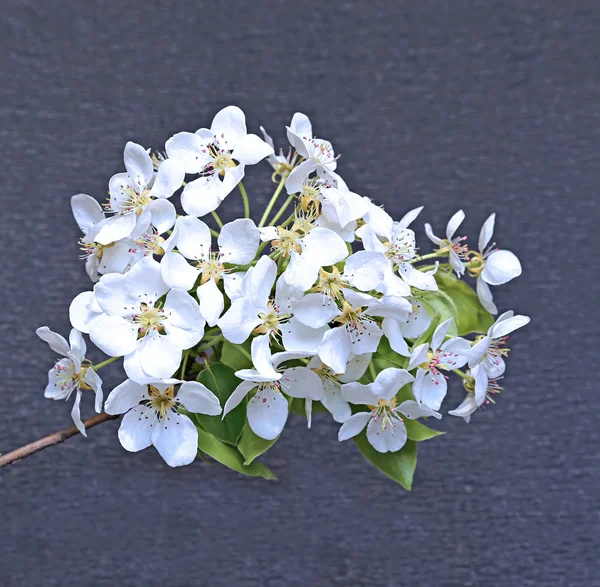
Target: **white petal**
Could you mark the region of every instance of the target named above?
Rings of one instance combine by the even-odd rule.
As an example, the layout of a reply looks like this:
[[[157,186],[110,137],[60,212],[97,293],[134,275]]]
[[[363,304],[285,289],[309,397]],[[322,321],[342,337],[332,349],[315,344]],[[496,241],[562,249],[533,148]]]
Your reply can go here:
[[[326,332],[320,345],[318,351],[320,359],[335,373],[344,373],[349,358],[352,351],[352,345],[350,339],[346,333],[345,327],[341,326],[330,330]]]
[[[251,219],[244,218],[225,224],[221,230],[218,240],[219,250],[222,263],[233,263],[243,265],[249,264],[255,257],[260,241],[260,231]]]
[[[368,213],[369,207],[368,203],[362,197],[355,193],[348,190],[339,189],[334,187],[324,187],[321,188],[322,208],[322,213],[329,221],[339,224],[342,228],[346,227],[349,223],[362,217]]]
[[[330,329],[326,326],[318,328],[313,328],[304,324],[294,317],[281,325],[282,341],[284,348],[288,351],[294,351],[310,353],[316,353],[325,333]]]
[[[67,357],[70,351],[70,347],[65,338],[59,334],[52,331],[46,326],[36,329],[36,334],[44,341],[48,344],[53,351]]]
[[[171,290],[167,295],[164,308],[167,318],[164,323],[165,330],[171,340],[183,349],[188,349],[200,342],[204,333],[205,321],[201,315],[199,306],[195,299],[185,291],[181,290]]]
[[[380,453],[393,452],[400,450],[405,444],[407,440],[407,432],[404,424],[400,419],[390,415],[389,419],[384,427],[380,419],[372,418],[367,427],[367,438],[370,444]]]
[[[431,342],[431,347],[434,351],[440,348],[445,338],[449,328],[454,319],[451,317],[438,325],[433,334]]]
[[[199,270],[188,263],[184,256],[178,253],[172,252],[164,255],[160,263],[162,277],[165,283],[171,288],[179,288],[187,291],[192,289],[199,275]]]
[[[269,226],[265,227],[261,227],[259,230],[261,242],[268,242],[279,238],[279,234],[277,230],[277,227],[273,226]]]
[[[261,256],[256,265],[248,270],[243,286],[244,295],[250,297],[254,300],[256,307],[263,307],[266,309],[268,300],[271,294],[271,291],[277,277],[277,263],[267,256]]]
[[[317,166],[314,160],[310,159],[302,162],[293,169],[287,178],[285,183],[286,191],[290,194],[298,193],[302,191],[302,187],[307,177],[316,170]]]
[[[424,375],[421,383],[420,398],[415,394],[415,399],[433,410],[438,411],[447,392],[447,383],[445,377],[440,373],[434,374],[428,371]]]
[[[136,406],[126,413],[122,420],[118,433],[119,440],[123,448],[131,452],[136,452],[144,449],[151,445],[152,428],[155,420],[155,414],[153,409],[143,406]]]
[[[162,277],[160,264],[154,260],[152,256],[147,256],[139,262],[125,275],[126,281],[126,286],[131,296],[136,297],[146,302],[155,302],[169,290]],[[101,283],[111,276],[105,276],[101,279]],[[97,292],[101,284],[96,285]],[[99,294],[96,294],[97,299]]]
[[[477,280],[476,288],[479,299],[483,307],[489,312],[493,314],[497,314],[498,312],[497,308],[493,302],[493,296],[489,287],[487,283],[479,276]]]
[[[69,340],[70,351],[68,352],[68,356],[76,365],[77,373],[80,370],[82,361],[84,360],[87,349],[85,341],[80,331],[74,328],[70,331]]]
[[[194,460],[198,450],[198,433],[197,429],[193,423],[187,416],[176,413],[170,413],[162,420],[157,420],[153,427],[151,439],[153,444],[161,456],[169,466],[174,467],[188,465]]]
[[[521,315],[507,317],[503,320],[499,319],[493,327],[491,336],[494,338],[500,338],[505,336],[517,329],[527,325],[530,321],[529,317]]]
[[[169,159],[179,160],[183,165],[185,172],[195,174],[200,173],[211,160],[207,144],[207,140],[200,137],[196,134],[187,132],[181,132],[167,140],[165,148]]]
[[[74,404],[71,411],[71,416],[73,421],[75,425],[83,436],[87,438],[85,427],[81,419],[80,410],[80,405],[82,394],[81,389],[77,389]]]
[[[272,440],[278,437],[285,425],[288,415],[288,403],[281,393],[270,388],[264,388],[263,390],[259,390],[255,396],[251,398],[248,404],[247,411],[248,423],[255,434],[267,440]]]
[[[398,228],[408,228],[412,222],[416,219],[424,207],[422,206],[409,211],[405,214],[397,223]]]
[[[217,174],[213,174],[196,179],[188,183],[185,187],[181,195],[181,204],[185,212],[192,216],[201,217],[217,209],[222,201],[221,194],[222,190],[221,186],[221,182]]]
[[[471,371],[471,375],[474,377],[475,383],[474,395],[477,406],[481,406],[484,402],[486,398],[488,383],[488,376],[484,369],[481,365],[476,367]]]
[[[151,202],[147,208],[150,212],[151,224],[159,235],[164,233],[171,229],[174,225],[176,220],[176,211],[174,206],[169,200],[158,199]]]
[[[300,112],[296,112],[293,116],[289,127],[286,127],[287,133],[287,137],[291,145],[297,150],[303,150],[304,152],[299,151],[299,155],[306,156],[304,149],[304,141],[309,140],[313,138],[313,132],[311,123],[308,117],[304,114]]]
[[[490,285],[500,285],[506,283],[521,274],[522,270],[521,265],[517,257],[512,252],[505,250],[497,250],[492,253],[485,261],[484,267],[481,273],[481,278]]]
[[[88,195],[84,194],[76,194],[71,199],[71,206],[74,217],[79,227],[85,235],[96,224],[104,219],[105,215],[100,204],[95,199]]]
[[[211,248],[211,235],[209,227],[202,221],[192,216],[184,216],[177,219],[176,224],[177,237],[176,238],[176,245],[180,253],[186,258],[196,260],[205,258],[209,255]]]
[[[431,226],[428,222],[424,226],[426,235],[433,243],[439,245],[442,241],[442,239],[441,239],[434,234]]]
[[[232,393],[226,402],[223,411],[223,418],[232,410],[236,408],[241,402],[248,393],[257,386],[256,382],[250,381],[242,381],[236,388]]]
[[[241,164],[236,167],[230,167],[225,170],[225,174],[221,183],[219,196],[221,201],[230,193],[231,193],[243,178],[245,174],[245,166]]]
[[[351,357],[347,365],[346,371],[338,377],[339,381],[343,383],[347,383],[355,381],[361,378],[365,373],[368,368],[372,358],[372,353],[365,353]]]
[[[409,371],[413,369],[419,365],[428,362],[428,351],[429,347],[428,343],[424,343],[412,349],[411,358],[408,367]]]
[[[137,223],[137,214],[133,213],[118,214],[105,219],[97,224],[98,232],[95,238],[96,242],[104,245],[108,245],[121,239],[129,237],[132,232],[135,228]]]
[[[360,433],[367,425],[371,417],[371,412],[360,412],[351,416],[341,427],[338,433],[338,440],[341,442],[353,437]]]
[[[182,384],[177,393],[177,398],[187,410],[193,413],[199,413],[211,415],[219,415],[222,411],[219,400],[216,395],[202,384],[194,381],[187,381]]]
[[[350,335],[351,347],[351,352],[356,355],[367,353],[375,352],[383,335],[383,331],[379,327],[376,322],[369,320],[363,320],[362,327],[359,332],[354,332]]]
[[[487,246],[493,234],[494,228],[495,218],[495,214],[491,214],[482,226],[479,237],[478,246],[482,253]]]
[[[398,268],[399,274],[405,282],[414,287],[422,290],[433,291],[437,291],[438,287],[433,275],[420,271],[412,265],[408,263],[399,263]]]
[[[206,321],[208,325],[212,327],[216,324],[224,309],[224,297],[213,279],[209,279],[207,282],[200,286],[196,290],[199,301],[201,315]]]
[[[288,285],[293,290],[297,290],[298,293],[302,293],[310,289],[317,279],[319,274],[320,264],[319,255],[311,254],[299,254],[292,250],[289,262],[286,269],[283,274],[283,278]]]
[[[259,373],[268,380],[277,380],[282,376],[274,369],[271,355],[269,334],[256,337],[252,340],[251,349],[251,353],[253,364]]]
[[[379,373],[371,386],[371,391],[376,397],[390,401],[402,387],[409,383],[414,381],[414,377],[405,369],[390,368],[386,368]]]
[[[393,226],[393,221],[390,215],[381,207],[373,203],[367,198],[369,205],[369,211],[365,218],[367,222],[369,229],[373,231],[378,236],[388,239],[391,237]]]
[[[124,356],[130,353],[135,349],[138,331],[134,324],[119,316],[110,316],[104,315],[96,322],[89,333],[91,341],[101,350],[108,355],[114,357]]]
[[[442,415],[438,412],[429,408],[425,405],[421,405],[417,402],[413,400],[406,400],[399,405],[397,409],[409,419],[417,419],[423,417],[429,417],[431,416],[437,419],[441,419]]]
[[[316,293],[306,295],[300,300],[292,304],[295,317],[302,323],[313,328],[319,328],[325,326],[337,316],[342,313],[334,300],[321,294]]]
[[[453,237],[456,231],[465,218],[465,213],[461,210],[457,211],[450,219],[447,225],[446,232],[446,236],[448,240],[452,240]]]
[[[135,382],[127,378],[125,381],[114,388],[109,395],[105,404],[105,411],[109,414],[123,414],[140,403],[143,399],[147,399],[147,385],[143,385]]]
[[[101,277],[99,283],[94,287],[93,302],[93,306],[97,305],[100,311],[109,315],[120,316],[129,316],[135,311],[138,300],[132,299],[125,275],[117,274],[108,274]]]
[[[138,191],[144,190],[150,182],[154,173],[152,160],[145,149],[140,145],[129,141],[124,150],[124,161],[127,172],[134,184],[138,186]]]
[[[344,270],[344,275],[351,285],[363,291],[369,291],[376,288],[382,282],[389,267],[389,262],[387,258],[383,253],[372,251],[360,251],[353,254],[346,259]]]
[[[185,175],[185,165],[182,161],[175,159],[167,159],[162,161],[158,169],[152,188],[148,195],[155,198],[170,198],[182,185]]]
[[[473,344],[471,348],[468,352],[468,362],[471,369],[478,365],[478,364],[482,362],[489,348],[491,340],[490,336],[486,336],[481,339]]]
[[[232,302],[230,309],[220,318],[217,323],[225,338],[229,341],[235,344],[240,344],[244,342],[255,328],[263,322],[258,316],[258,312],[252,300],[248,298],[238,298]]]
[[[341,385],[341,390],[343,398],[350,403],[360,405],[371,405],[376,404],[380,398],[373,393],[373,384],[362,384],[358,382],[352,382]]]
[[[352,415],[351,409],[348,403],[344,398],[341,392],[340,386],[328,380],[323,382],[324,388],[324,394],[321,400],[323,405],[332,415],[334,420],[339,423],[345,423]]]
[[[439,356],[442,364],[445,365],[448,370],[458,369],[467,364],[468,354],[471,349],[471,343],[463,338],[457,337],[448,340],[441,345]]]
[[[468,393],[462,403],[455,409],[448,412],[449,416],[450,415],[461,417],[468,423],[472,414],[477,410],[477,405],[473,394]]]
[[[79,293],[71,303],[69,309],[69,316],[72,326],[82,332],[88,333],[94,325],[104,314],[101,308],[99,307],[92,291]]]
[[[323,383],[320,377],[313,371],[305,367],[295,367],[284,370],[280,382],[282,390],[288,395],[295,398],[309,398],[313,400],[321,400],[324,393]]]
[[[421,302],[411,300],[412,310],[407,317],[406,320],[398,320],[403,334],[407,338],[416,339],[428,329],[431,323],[431,317]]]
[[[210,129],[220,143],[223,139],[226,143],[227,149],[232,150],[236,147],[238,143],[246,134],[246,127],[245,116],[242,110],[236,106],[227,106],[218,112],[213,119]]]
[[[241,163],[247,165],[255,164],[274,153],[273,148],[255,134],[248,134],[241,138],[238,142],[232,154],[232,158]]]
[[[181,346],[175,344],[170,336],[159,335],[155,333],[151,333],[138,341],[135,353],[139,355],[139,359],[142,369],[150,375],[160,379],[170,378],[179,367],[181,360],[182,353]]]
[[[230,273],[222,275],[225,294],[232,301],[242,296],[243,292],[242,288],[247,272],[239,271],[241,272]]]
[[[348,256],[348,250],[346,244],[342,238],[334,232],[328,229],[321,227],[316,227],[309,232],[304,238],[302,242],[303,246],[303,254],[314,256],[320,266],[334,265]]]

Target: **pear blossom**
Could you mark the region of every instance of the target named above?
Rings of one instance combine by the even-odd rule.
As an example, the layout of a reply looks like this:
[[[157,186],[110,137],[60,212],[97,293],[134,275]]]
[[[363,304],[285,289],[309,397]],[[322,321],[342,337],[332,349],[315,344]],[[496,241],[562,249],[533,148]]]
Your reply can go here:
[[[411,353],[405,339],[416,339],[428,329],[431,323],[431,318],[428,312],[422,303],[414,299],[410,301],[411,309],[405,316],[400,314],[386,316],[382,323],[382,329],[389,342],[392,349],[399,354],[406,357],[410,357]]]
[[[406,369],[387,368],[381,371],[377,376],[374,382],[366,385],[357,382],[347,383],[341,386],[341,391],[345,399],[352,404],[369,406],[370,412],[357,412],[344,422],[338,433],[338,440],[344,441],[357,435],[366,427],[366,435],[370,444],[380,453],[393,452],[400,450],[405,444],[408,438],[406,428],[403,422],[403,416],[412,419],[429,416],[442,417],[435,411],[422,406],[411,400],[407,400],[396,406],[396,395],[401,388],[415,379]]]
[[[292,148],[290,148],[287,155],[284,155],[283,149],[280,148],[279,153],[276,153],[273,139],[266,131],[263,126],[259,126],[260,130],[263,136],[265,143],[273,149],[273,154],[267,156],[266,160],[274,170],[274,176],[279,175],[283,176],[289,174],[293,167],[293,159]]]
[[[81,332],[73,328],[70,333],[68,342],[60,335],[50,330],[46,325],[36,330],[36,334],[49,345],[53,351],[63,356],[48,373],[48,384],[45,390],[44,397],[55,400],[68,400],[75,391],[75,399],[71,414],[73,421],[82,435],[87,436],[85,428],[80,416],[80,406],[83,389],[92,390],[95,394],[95,409],[98,414],[102,411],[103,392],[101,379],[85,356],[87,349]]]
[[[255,164],[274,153],[273,148],[266,143],[255,134],[247,134],[245,115],[237,106],[228,106],[217,113],[213,119],[210,129],[202,128],[195,133],[185,132],[178,133],[169,139],[165,145],[168,157],[182,162],[186,173],[200,174],[200,177],[188,183],[185,187],[181,196],[181,203],[186,213],[199,218],[217,209],[219,205],[244,177],[245,166]]]
[[[161,262],[161,271],[163,279],[169,287],[191,290],[200,276],[200,284],[197,290],[201,314],[210,326],[214,326],[223,311],[225,303],[223,295],[218,286],[222,280],[227,291],[229,282],[233,279],[230,269],[225,269],[225,264],[235,264],[246,265],[254,259],[260,242],[260,232],[251,219],[238,219],[224,225],[217,240],[218,250],[213,250],[210,229],[204,222],[192,216],[178,218],[171,245],[177,247],[178,252],[167,252]],[[190,265],[187,260],[194,262],[196,266]]]
[[[431,273],[421,272],[409,262],[416,257],[415,240],[415,234],[411,229],[403,227],[400,223],[394,223],[390,232],[385,235],[386,240],[382,242],[376,232],[368,223],[357,230],[357,234],[362,240],[365,250],[384,253],[389,260],[389,268],[383,283],[379,290],[386,294],[403,296],[410,295],[410,286],[423,290],[436,291],[437,287],[435,279]],[[400,278],[393,271],[397,268]]]
[[[493,248],[495,244],[488,246],[493,234],[495,219],[495,214],[491,214],[481,228],[478,242],[479,252],[471,251],[472,256],[467,267],[468,274],[478,279],[476,288],[479,299],[484,308],[494,315],[499,311],[493,301],[493,297],[489,285],[502,285],[520,275],[522,271],[521,265],[517,257],[511,251]]]
[[[465,218],[464,212],[460,210],[452,216],[449,221],[446,228],[446,239],[442,239],[434,235],[430,223],[425,223],[425,230],[428,237],[433,243],[439,246],[439,252],[448,252],[450,265],[459,278],[465,273],[465,261],[468,248],[464,243],[466,236],[462,236],[454,237],[456,231]]]
[[[175,207],[168,200],[182,184],[184,176],[184,168],[180,162],[169,159],[162,161],[156,173],[154,169],[154,164],[148,152],[139,144],[128,142],[124,151],[125,172],[114,175],[109,181],[110,209],[115,214],[97,223],[98,231],[94,238],[98,244],[107,245],[128,237],[135,239],[147,232],[150,226],[155,227],[160,235],[173,226],[176,216]]]
[[[124,356],[124,367],[128,377],[140,383],[153,379],[170,377],[179,366],[183,350],[192,347],[202,339],[205,322],[201,316],[198,304],[186,291],[178,289],[170,290],[162,278],[160,265],[149,256],[138,263],[126,275],[112,274],[103,276],[94,289],[94,302],[101,308],[103,315],[93,321],[88,332],[93,343],[110,356]]]
[[[510,350],[505,346],[511,332],[528,324],[530,320],[527,316],[519,315],[515,316],[513,311],[507,311],[501,315],[489,329],[487,335],[479,338],[468,352],[468,361],[470,369],[478,375],[475,379],[475,394],[479,406],[484,401],[488,384],[488,379],[496,379],[502,376],[505,370],[504,358]]]
[[[91,280],[95,282],[99,280],[99,274],[112,273],[123,273],[130,269],[133,265],[145,255],[144,249],[134,240],[130,238],[124,238],[108,245],[102,245],[94,240],[102,226],[101,222],[106,218],[105,214],[100,205],[94,198],[85,194],[77,194],[71,198],[71,203],[73,214],[77,223],[84,235],[80,241],[82,252],[81,258],[85,260],[86,271]]]
[[[193,381],[181,381],[177,379],[153,380],[143,385],[128,378],[112,390],[106,401],[105,410],[107,414],[124,414],[118,433],[119,440],[123,448],[131,452],[136,452],[153,445],[168,465],[174,467],[190,464],[195,458],[198,448],[198,430],[189,417],[177,411],[181,406],[190,412],[215,416],[221,414],[222,410],[218,398],[201,383]]]
[[[416,377],[413,386],[413,394],[418,403],[438,411],[447,391],[447,378],[441,371],[459,369],[467,362],[467,355],[471,347],[469,341],[459,337],[454,337],[443,342],[453,318],[450,318],[439,325],[434,332],[430,343],[423,343],[412,350],[408,369],[411,370],[418,366]]]
[[[280,337],[285,350],[315,352],[328,328],[324,326],[315,328],[310,325],[305,325],[294,317],[292,309],[292,301],[293,291],[281,277],[277,282],[274,299],[271,298],[271,292],[277,278],[277,264],[267,256],[262,256],[255,266],[248,270],[239,289],[236,293],[229,309],[217,322],[225,338],[234,344],[241,344],[254,332],[258,334],[266,334],[272,337]]]
[[[337,166],[337,160],[330,142],[325,140],[315,138],[313,134],[312,125],[308,117],[302,113],[296,112],[293,117],[290,126],[286,127],[288,140],[300,156],[306,159],[292,170],[286,181],[286,188],[289,193],[295,193],[297,187],[307,176],[316,171],[318,175],[322,176],[328,173],[332,176]]]
[[[502,377],[489,378],[482,363],[467,372],[468,378],[462,381],[468,392],[463,401],[458,407],[448,412],[451,415],[463,418],[468,424],[473,413],[484,404],[495,403],[494,396],[502,392],[503,388],[497,381]]]
[[[257,388],[256,394],[248,401],[247,412],[248,423],[253,432],[262,438],[269,440],[277,438],[285,426],[289,411],[288,402],[283,392],[291,397],[309,397],[316,400],[320,399],[319,378],[312,370],[304,368],[284,370],[282,374],[279,370],[280,365],[289,360],[304,358],[308,354],[301,352],[282,352],[271,355],[268,335],[263,335],[252,339],[251,354],[254,368],[239,370],[234,374],[242,381],[236,388],[228,399],[223,410],[223,418],[232,410],[251,392]]]

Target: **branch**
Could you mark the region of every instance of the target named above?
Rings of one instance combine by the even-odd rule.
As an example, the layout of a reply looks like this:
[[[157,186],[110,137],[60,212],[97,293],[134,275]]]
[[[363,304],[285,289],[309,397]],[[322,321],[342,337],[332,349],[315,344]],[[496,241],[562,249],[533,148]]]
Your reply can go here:
[[[29,456],[54,445],[59,444],[72,437],[80,433],[76,426],[73,426],[64,430],[56,432],[45,437],[0,456],[0,468],[4,467],[17,462]],[[106,421],[117,419],[120,416],[103,413],[86,420],[83,423],[86,430]]]

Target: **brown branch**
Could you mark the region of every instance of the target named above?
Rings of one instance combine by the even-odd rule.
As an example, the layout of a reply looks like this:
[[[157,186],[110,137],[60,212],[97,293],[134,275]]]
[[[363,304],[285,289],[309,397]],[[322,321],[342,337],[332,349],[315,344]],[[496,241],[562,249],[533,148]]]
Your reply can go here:
[[[0,468],[4,467],[17,462],[29,456],[54,445],[59,444],[72,437],[80,433],[76,425],[72,427],[59,431],[5,454],[0,455]],[[87,430],[101,423],[116,419],[120,416],[103,413],[86,420],[83,423]]]

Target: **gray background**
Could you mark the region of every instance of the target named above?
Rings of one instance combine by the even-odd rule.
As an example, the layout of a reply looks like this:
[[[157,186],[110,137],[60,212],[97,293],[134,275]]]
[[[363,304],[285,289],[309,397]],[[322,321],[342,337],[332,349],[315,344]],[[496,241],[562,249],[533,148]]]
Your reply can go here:
[[[231,102],[244,108],[252,131],[264,123],[280,143],[294,110],[309,114],[319,136],[331,139],[342,157],[339,170],[354,190],[377,199],[396,215],[424,202],[427,207],[418,224],[430,219],[439,234],[449,216],[461,206],[468,213],[464,228],[475,244],[480,225],[491,211],[498,211],[496,242],[519,253],[524,276],[495,291],[499,306],[532,315],[532,323],[514,336],[504,394],[493,409],[478,412],[469,426],[448,416],[441,424],[450,434],[422,445],[414,489],[410,495],[369,466],[351,443],[337,443],[336,424],[318,416],[311,432],[295,417],[266,460],[281,480],[269,483],[199,463],[174,471],[151,449],[134,456],[120,448],[112,422],[0,473],[0,583],[5,586],[52,585],[246,585],[453,586],[598,585],[598,394],[592,350],[597,349],[596,268],[589,249],[597,250],[600,116],[599,40],[600,12],[596,1],[488,2],[205,2],[16,2],[2,1],[0,40],[0,106],[2,231],[0,350],[1,450],[5,451],[70,424],[69,407],[44,400],[42,392],[54,356],[33,334],[39,324],[67,333],[69,300],[90,284],[77,257],[78,230],[70,216],[69,196],[82,190],[103,200],[110,175],[122,169],[122,148],[128,139],[159,148],[172,133],[207,125],[216,111]],[[256,210],[265,203],[272,189],[265,164],[249,170],[247,184]],[[103,373],[109,391],[121,376],[118,368]],[[230,197],[230,218],[239,210],[239,199]],[[454,387],[449,406],[463,393]]]

